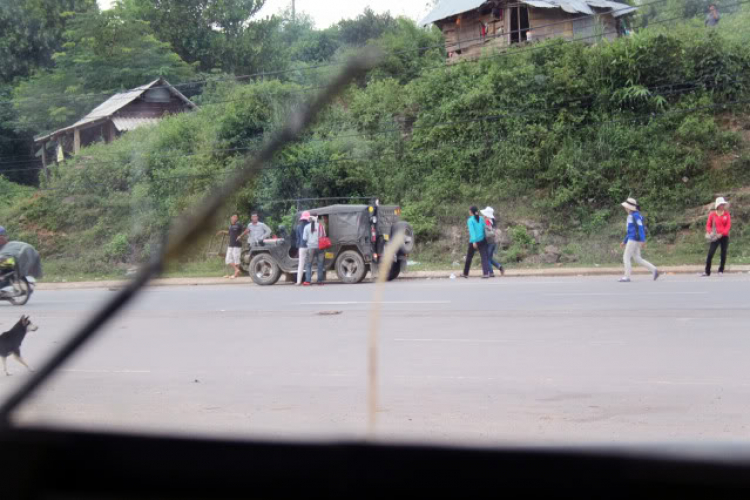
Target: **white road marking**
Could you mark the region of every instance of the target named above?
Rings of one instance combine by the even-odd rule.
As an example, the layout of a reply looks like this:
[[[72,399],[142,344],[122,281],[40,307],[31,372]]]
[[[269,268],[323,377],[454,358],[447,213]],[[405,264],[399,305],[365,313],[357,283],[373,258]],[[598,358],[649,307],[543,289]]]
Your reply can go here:
[[[450,304],[452,301],[384,301],[380,304],[397,305],[433,305]],[[339,305],[372,305],[375,303],[371,301],[330,301],[328,302],[304,302],[299,305]]]
[[[63,369],[62,372],[75,373],[80,373],[103,374],[113,374],[111,373],[120,374],[148,374],[152,373],[151,370],[92,370],[70,369]]]
[[[594,293],[582,292],[571,292],[567,293],[544,293],[543,296],[613,296],[632,295],[632,293],[626,292],[598,292]],[[638,295],[706,295],[710,292],[637,292]]]
[[[512,340],[488,339],[462,339],[428,338],[395,338],[394,341],[401,342],[445,342],[468,343],[509,343],[514,341]]]

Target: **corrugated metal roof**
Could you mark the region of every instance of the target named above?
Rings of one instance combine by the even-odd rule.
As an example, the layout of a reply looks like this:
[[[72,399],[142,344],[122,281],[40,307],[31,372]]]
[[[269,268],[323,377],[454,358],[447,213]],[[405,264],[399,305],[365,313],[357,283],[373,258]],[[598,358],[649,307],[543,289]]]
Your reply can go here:
[[[141,96],[147,90],[156,84],[160,80],[156,80],[148,84],[141,86],[131,90],[113,95],[94,109],[80,120],[67,128],[77,128],[100,119],[109,117]]]
[[[420,25],[425,26],[437,21],[465,12],[473,10],[485,3],[485,0],[442,0],[420,23]]]
[[[601,9],[610,9],[614,17],[619,17],[636,11],[638,9],[627,4],[608,0],[519,0],[525,3],[540,8],[561,8],[566,12],[574,14],[578,13],[589,14],[594,14],[590,7]]]
[[[188,99],[168,82],[162,78],[160,78],[145,85],[120,93],[115,94],[99,105],[81,119],[72,125],[35,139],[36,142],[48,139],[53,136],[102,120],[108,119],[118,111],[137,99],[144,93],[151,88],[159,84],[168,90],[192,108],[198,107]]]
[[[611,9],[614,16],[619,17],[636,11],[636,8],[623,3],[607,0],[519,0],[523,3],[539,8],[559,8],[566,12],[573,14],[583,14],[592,15],[596,13],[591,8]],[[443,0],[419,23],[424,26],[437,21],[479,8],[486,1],[482,0]]]
[[[160,118],[147,118],[132,116],[114,116],[112,121],[118,131],[122,132],[136,129],[143,126],[157,124],[160,120]]]

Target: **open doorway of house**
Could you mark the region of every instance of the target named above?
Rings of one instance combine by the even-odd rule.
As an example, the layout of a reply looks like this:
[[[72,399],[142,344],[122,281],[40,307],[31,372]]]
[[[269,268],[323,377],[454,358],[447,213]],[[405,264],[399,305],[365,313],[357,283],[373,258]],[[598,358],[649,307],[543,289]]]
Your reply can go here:
[[[529,20],[528,9],[525,5],[509,6],[510,16],[509,15],[510,23],[510,40],[511,44],[527,41],[527,36],[529,29]]]

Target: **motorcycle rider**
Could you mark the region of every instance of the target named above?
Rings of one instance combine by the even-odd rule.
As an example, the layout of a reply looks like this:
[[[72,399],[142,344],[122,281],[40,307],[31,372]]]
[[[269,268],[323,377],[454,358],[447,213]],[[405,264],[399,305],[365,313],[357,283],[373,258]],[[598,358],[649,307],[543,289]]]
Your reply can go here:
[[[7,272],[16,269],[28,280],[29,277],[38,278],[42,277],[41,259],[39,254],[33,246],[23,242],[13,241],[9,241],[6,229],[0,226],[0,270],[6,271],[2,273],[7,278],[0,278],[0,292],[4,288],[9,287],[12,283],[12,272]],[[33,286],[29,288],[29,295],[33,290]],[[5,294],[0,293],[0,299]]]
[[[7,230],[2,226],[0,226],[0,251],[8,243]],[[10,285],[10,280],[6,278],[0,278],[0,294],[3,294],[2,289]]]

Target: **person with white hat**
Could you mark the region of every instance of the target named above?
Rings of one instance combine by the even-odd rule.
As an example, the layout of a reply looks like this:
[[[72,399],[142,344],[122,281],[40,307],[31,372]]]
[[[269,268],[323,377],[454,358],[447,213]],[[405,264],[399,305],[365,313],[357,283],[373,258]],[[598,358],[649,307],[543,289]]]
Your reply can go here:
[[[494,209],[489,206],[479,212],[485,217],[485,223],[487,227],[485,231],[487,238],[488,247],[487,250],[488,258],[490,269],[490,276],[495,277],[493,267],[496,267],[500,271],[501,275],[504,275],[504,269],[502,265],[494,260],[494,254],[497,247],[495,235],[496,220],[494,214]]]
[[[488,261],[487,250],[487,243],[485,229],[485,224],[479,214],[479,210],[475,205],[469,209],[470,215],[467,221],[467,226],[469,231],[470,239],[464,267],[464,271],[460,276],[464,278],[469,278],[469,274],[474,254],[478,251],[480,255],[481,259],[483,275],[483,279],[490,278],[491,269]]]
[[[729,241],[729,234],[731,227],[731,216],[727,209],[728,202],[722,197],[718,197],[715,202],[715,210],[712,210],[708,218],[706,229],[706,237],[710,242],[709,250],[704,273],[700,276],[705,277],[710,276],[713,257],[718,247],[721,246],[720,264],[718,274],[723,275],[727,257],[727,253]]]
[[[632,261],[633,259],[639,264],[649,269],[652,274],[654,280],[657,280],[660,274],[657,268],[652,264],[641,257],[641,249],[646,246],[646,234],[639,206],[634,198],[628,198],[622,205],[628,213],[627,222],[627,232],[625,238],[621,244],[621,248],[624,248],[624,257],[625,275],[618,281],[623,282],[630,282]]]

